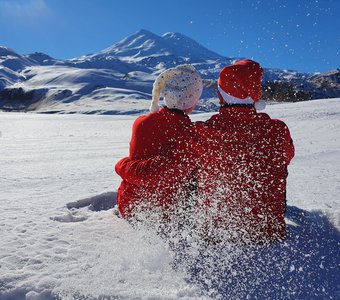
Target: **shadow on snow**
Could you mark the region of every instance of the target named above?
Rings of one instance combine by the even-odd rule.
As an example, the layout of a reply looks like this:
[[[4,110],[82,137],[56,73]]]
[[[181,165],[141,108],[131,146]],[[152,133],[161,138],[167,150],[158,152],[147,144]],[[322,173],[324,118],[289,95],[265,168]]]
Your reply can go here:
[[[289,222],[287,239],[283,242],[268,246],[244,247],[215,247],[213,251],[204,249],[200,255],[190,262],[188,281],[201,285],[205,294],[217,299],[340,299],[340,237],[339,232],[321,212],[311,212],[292,206],[288,206],[286,217]]]
[[[285,241],[267,246],[246,247],[231,245],[215,246],[209,249],[198,249],[199,254],[191,255],[190,250],[184,250],[188,255],[180,255],[181,259],[175,264],[180,263],[186,270],[188,274],[188,282],[200,285],[203,293],[217,299],[340,299],[340,233],[329,221],[327,217],[320,212],[311,212],[292,206],[288,206],[286,214],[287,224],[287,237]],[[69,209],[88,206],[90,210],[97,211],[113,208],[116,204],[116,192],[110,192],[66,204]]]

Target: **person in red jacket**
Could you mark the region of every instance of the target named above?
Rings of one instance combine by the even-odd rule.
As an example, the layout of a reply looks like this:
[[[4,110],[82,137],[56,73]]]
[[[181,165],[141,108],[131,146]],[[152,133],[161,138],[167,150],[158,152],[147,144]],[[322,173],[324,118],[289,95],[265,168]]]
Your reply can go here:
[[[258,63],[251,60],[242,60],[222,69],[218,81],[218,95],[221,107],[218,114],[214,115],[207,121],[196,125],[196,131],[200,136],[201,146],[203,150],[200,159],[200,167],[197,174],[197,178],[200,201],[204,214],[204,234],[214,240],[228,239],[248,243],[258,242],[263,243],[280,240],[285,237],[286,228],[284,218],[287,168],[294,155],[294,148],[288,127],[280,120],[272,119],[266,114],[257,112],[263,104],[260,100],[262,69]]]
[[[190,134],[192,123],[188,115],[195,107],[203,89],[201,77],[195,68],[191,65],[181,65],[174,68],[168,69],[160,74],[156,79],[153,86],[152,96],[151,113],[137,118],[132,126],[132,135],[130,143],[129,156],[120,160],[115,166],[115,171],[123,180],[118,190],[117,199],[118,208],[123,218],[131,218],[146,211],[157,210],[164,214],[173,207],[174,203],[179,200],[181,192],[187,192],[193,166],[184,160],[185,155],[177,145],[177,151],[173,151],[174,144],[183,141],[182,148],[189,148],[184,144],[192,145]],[[161,109],[158,104],[161,94],[166,106]],[[148,170],[152,170],[153,174],[145,179],[141,174],[146,174]],[[165,157],[166,161],[158,160],[157,157]]]

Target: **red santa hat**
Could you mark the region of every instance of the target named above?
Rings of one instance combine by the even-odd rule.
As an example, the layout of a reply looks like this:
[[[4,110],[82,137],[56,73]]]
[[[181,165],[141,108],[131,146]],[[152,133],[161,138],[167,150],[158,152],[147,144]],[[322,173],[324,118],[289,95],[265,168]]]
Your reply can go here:
[[[180,65],[175,68],[168,69],[161,73],[156,79],[153,86],[152,95],[152,102],[150,108],[151,113],[159,110],[159,102],[161,95],[166,106],[171,109],[172,108],[183,110],[188,109],[196,105],[202,93],[203,87],[201,76],[198,71],[191,65],[187,64],[188,65]]]
[[[224,101],[228,104],[253,104],[257,110],[265,109],[265,101],[260,100],[261,94],[261,81],[263,70],[257,62],[247,59],[236,62],[232,65],[223,68],[218,79],[218,90]]]

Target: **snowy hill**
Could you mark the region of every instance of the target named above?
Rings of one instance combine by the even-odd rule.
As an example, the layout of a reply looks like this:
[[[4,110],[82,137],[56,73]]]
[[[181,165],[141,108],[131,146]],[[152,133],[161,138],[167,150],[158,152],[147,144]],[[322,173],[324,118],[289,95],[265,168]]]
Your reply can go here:
[[[36,64],[36,62],[32,60],[28,57],[21,55],[18,54],[14,51],[13,50],[6,47],[0,46],[0,66],[5,67],[14,71],[20,71],[27,67],[29,67]]]
[[[25,81],[19,81],[13,84],[11,88],[3,90],[2,94],[6,96],[8,101],[4,103],[5,108],[7,103],[11,103],[12,107],[17,110],[25,110],[27,106],[32,111],[55,113],[96,113],[105,114],[110,113],[117,114],[132,113],[136,114],[147,110],[149,105],[149,94],[149,87],[152,85],[154,78],[148,74],[135,71],[128,74],[128,84],[124,74],[106,69],[85,69],[72,67],[58,66],[53,66],[53,73],[50,66],[35,66],[25,70]]]
[[[13,70],[6,67],[0,67],[0,75],[1,73],[0,82],[0,90],[4,89],[6,86],[10,86],[17,82],[20,82],[26,80],[25,76],[21,75],[21,74],[14,71]]]
[[[127,155],[132,123],[136,117],[128,116],[42,115],[17,113],[0,113],[0,158],[2,174],[0,178],[1,194],[0,227],[0,299],[32,300],[77,299],[186,299],[339,299],[340,257],[340,214],[339,189],[340,167],[339,163],[340,99],[326,99],[315,101],[272,105],[267,108],[267,113],[288,123],[296,148],[296,156],[289,168],[286,221],[288,225],[288,236],[284,243],[254,248],[236,247],[197,249],[193,243],[186,251],[187,259],[174,263],[175,253],[152,231],[141,228],[137,230],[113,214],[113,210],[95,212],[86,208],[70,210],[66,209],[66,203],[117,189],[120,179],[113,171],[113,165],[122,157]],[[212,114],[195,114],[193,120],[206,120]],[[50,85],[62,84],[67,78],[61,78]],[[203,254],[199,257],[194,255],[198,250]],[[77,77],[79,70],[74,70],[73,76]]]
[[[27,55],[21,55],[12,50],[5,47],[0,47],[0,109],[7,111],[30,111],[50,113],[132,114],[136,114],[147,111],[151,96],[152,84],[156,76],[167,68],[186,63],[191,63],[199,70],[204,80],[204,91],[196,111],[210,111],[216,109],[216,79],[222,68],[241,58],[224,57],[204,47],[195,41],[179,33],[166,33],[160,36],[146,30],[140,30],[107,48],[95,53],[67,60],[59,60],[42,53],[35,53]],[[263,79],[264,98],[268,100],[285,101],[296,101],[340,96],[340,90],[339,69],[328,73],[315,75],[289,70],[271,69],[265,68]]]

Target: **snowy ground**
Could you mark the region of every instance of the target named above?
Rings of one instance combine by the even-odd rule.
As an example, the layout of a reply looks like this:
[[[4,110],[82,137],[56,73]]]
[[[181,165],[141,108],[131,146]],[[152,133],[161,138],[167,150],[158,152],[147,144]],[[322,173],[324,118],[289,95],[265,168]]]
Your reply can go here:
[[[206,259],[196,263],[204,269],[200,272],[179,267],[173,268],[173,254],[162,241],[151,232],[133,229],[123,220],[115,216],[112,210],[95,212],[86,208],[70,211],[64,206],[70,202],[117,189],[120,180],[113,170],[113,166],[119,158],[127,155],[132,122],[136,117],[124,116],[50,115],[7,113],[0,114],[0,299],[116,299],[212,299],[340,299],[340,257],[340,198],[340,98],[292,104],[271,105],[266,110],[271,116],[281,118],[289,125],[296,147],[296,155],[289,169],[287,221],[289,225],[289,235],[287,241],[279,245],[254,249],[243,249],[242,259],[237,258],[238,252],[231,253],[233,249],[212,250],[213,260]],[[205,120],[210,114],[193,115],[193,120]],[[232,268],[227,267],[228,263],[236,265]]]

